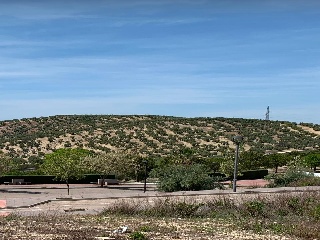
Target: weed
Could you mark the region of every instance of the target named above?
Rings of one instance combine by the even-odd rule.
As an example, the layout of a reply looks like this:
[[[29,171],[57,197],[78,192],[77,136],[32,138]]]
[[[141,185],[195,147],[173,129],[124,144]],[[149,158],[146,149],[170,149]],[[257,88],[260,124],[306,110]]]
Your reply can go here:
[[[176,216],[181,217],[190,217],[195,216],[198,209],[201,205],[200,204],[192,203],[187,203],[184,201],[185,202],[180,202],[175,205],[174,208],[176,215]]]
[[[263,222],[258,221],[254,221],[252,224],[252,230],[257,233],[261,233],[263,231],[264,227],[265,226],[261,223]]]
[[[269,227],[273,232],[278,233],[283,233],[285,230],[285,228],[283,224],[276,222],[274,222],[270,224]]]
[[[142,232],[151,232],[152,230],[150,226],[144,225],[145,226],[140,226],[139,230]]]
[[[313,207],[312,215],[316,220],[320,220],[320,204],[317,205]]]
[[[259,216],[263,215],[265,206],[265,203],[260,200],[253,200],[245,203],[245,207],[250,216],[256,217],[254,216]]]
[[[117,202],[108,208],[104,209],[104,211],[100,214],[104,215],[110,213],[112,213],[118,215],[134,215],[138,213],[139,213],[140,209],[143,206],[137,201],[133,201],[135,200],[130,201],[120,200],[122,201],[117,201]]]
[[[130,239],[135,240],[147,240],[148,238],[142,233],[138,231],[134,232],[130,234]]]
[[[287,204],[289,208],[290,208],[298,214],[302,214],[303,210],[303,206],[302,206],[299,198],[294,196],[295,197],[290,198]]]
[[[319,186],[320,184],[320,179],[319,177],[307,176],[309,177],[302,178],[292,182],[288,184],[289,187],[293,187],[306,186]]]

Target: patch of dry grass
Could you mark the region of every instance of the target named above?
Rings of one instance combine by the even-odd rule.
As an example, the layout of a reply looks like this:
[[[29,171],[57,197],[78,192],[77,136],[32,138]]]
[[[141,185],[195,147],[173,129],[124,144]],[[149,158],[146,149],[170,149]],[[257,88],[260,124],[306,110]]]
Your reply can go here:
[[[32,239],[36,240],[61,239],[113,239],[117,240],[186,239],[193,239],[197,240],[212,239],[320,239],[319,229],[320,225],[320,194],[316,192],[307,192],[303,193],[290,193],[237,197],[227,196],[213,196],[209,198],[189,198],[185,197],[177,198],[153,198],[149,201],[140,199],[124,201],[117,201],[100,214],[96,215],[78,215],[60,214],[52,212],[27,217],[16,215],[0,218],[0,239]],[[129,230],[124,233],[114,233],[122,226],[127,226]]]
[[[111,216],[69,216],[71,215],[55,216],[43,214],[31,217],[14,216],[0,219],[0,227],[1,239],[11,240],[16,239],[23,239],[46,240],[53,239],[57,240],[64,239],[100,239],[110,239],[121,240],[132,239],[132,232],[139,232],[148,239],[162,240],[163,239],[193,239],[197,240],[214,239],[287,239],[273,234],[256,234],[250,231],[235,229],[233,225],[229,223],[210,218],[202,219],[161,218],[143,217],[128,217],[109,215]],[[113,232],[121,226],[128,226],[129,231],[125,233],[115,233]]]

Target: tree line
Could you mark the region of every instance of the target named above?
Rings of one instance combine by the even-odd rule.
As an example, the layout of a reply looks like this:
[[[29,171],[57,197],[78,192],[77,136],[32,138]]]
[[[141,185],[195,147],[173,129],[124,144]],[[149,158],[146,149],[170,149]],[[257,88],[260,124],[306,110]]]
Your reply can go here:
[[[220,156],[206,157],[199,156],[192,148],[183,148],[174,152],[169,156],[152,158],[141,155],[142,154],[123,151],[94,152],[89,150],[78,148],[61,148],[49,154],[44,155],[44,157],[33,171],[32,174],[44,174],[56,176],[56,180],[63,181],[67,184],[69,194],[69,181],[72,179],[80,179],[86,174],[99,174],[103,180],[100,185],[103,187],[105,177],[111,174],[115,174],[118,179],[139,181],[144,178],[145,170],[147,168],[147,175],[153,177],[161,178],[166,181],[169,175],[178,174],[177,178],[182,178],[187,189],[197,188],[197,186],[206,186],[203,181],[207,182],[211,180],[207,178],[211,173],[220,172],[228,177],[233,175],[233,170],[235,153],[233,149],[228,148]],[[320,152],[315,151],[283,153],[263,154],[252,150],[246,151],[240,150],[239,170],[239,174],[244,171],[258,169],[273,169],[276,174],[280,167],[294,164],[311,170],[315,172],[320,165]],[[24,163],[19,162],[0,151],[0,175],[18,173],[25,174],[22,170]]]

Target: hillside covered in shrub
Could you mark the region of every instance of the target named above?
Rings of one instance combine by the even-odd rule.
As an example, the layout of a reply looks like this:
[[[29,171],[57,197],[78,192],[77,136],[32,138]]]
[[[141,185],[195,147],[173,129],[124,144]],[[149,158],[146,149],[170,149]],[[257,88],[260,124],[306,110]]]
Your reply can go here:
[[[317,149],[320,145],[320,125],[308,123],[298,123],[282,121],[270,121],[254,119],[228,118],[189,118],[165,116],[133,115],[59,115],[57,116],[0,121],[0,150],[5,153],[15,158],[30,160],[39,158],[60,148],[78,147],[96,151],[102,151],[107,152],[115,150],[133,152],[149,157],[166,157],[186,151],[192,151],[192,154],[201,157],[212,157],[220,154],[229,148],[234,148],[232,137],[239,134],[245,137],[244,150],[254,150],[260,153]]]

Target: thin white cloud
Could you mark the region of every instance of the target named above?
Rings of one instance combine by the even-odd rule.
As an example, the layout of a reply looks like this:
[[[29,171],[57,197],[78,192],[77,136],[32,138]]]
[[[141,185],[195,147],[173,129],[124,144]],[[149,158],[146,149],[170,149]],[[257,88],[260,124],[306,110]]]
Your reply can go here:
[[[13,0],[9,3],[0,2],[0,15],[11,17],[11,24],[21,24],[21,20],[33,21],[48,20],[71,19],[85,19],[108,18],[109,14],[113,26],[135,25],[150,24],[184,24],[202,21],[204,19],[196,18],[192,19],[182,18],[174,18],[170,19],[162,18],[148,20],[141,18],[130,18],[129,15],[127,21],[119,18],[112,18],[113,13],[116,12],[125,10],[129,12],[133,10],[140,15],[147,16],[149,11],[154,14],[154,9],[161,8],[168,6],[176,5],[178,6],[182,4],[185,6],[201,5],[206,4],[206,1],[197,1],[197,4],[193,1],[183,0],[181,1],[177,0],[173,2],[164,0],[158,1],[106,1],[94,0],[89,2],[83,1],[45,1],[41,2],[37,1],[29,1],[27,4],[17,0]],[[98,14],[99,11],[105,11],[105,14]],[[9,22],[3,23],[7,25]]]
[[[123,20],[117,19],[113,19],[114,21],[108,24],[111,26],[120,27],[134,25],[140,26],[143,25],[150,25],[148,24],[157,25],[180,25],[194,23],[208,22],[214,20],[210,18],[155,18],[151,19],[141,18],[130,18]]]
[[[14,0],[9,2],[0,2],[0,15],[8,17],[11,17],[12,23],[14,25],[16,20],[18,24],[19,23],[23,23],[19,20],[50,20],[70,18],[91,18],[95,16],[88,14],[82,14],[85,10],[86,4],[83,4],[70,1],[66,1],[62,2],[56,1],[48,2],[50,1],[33,1],[23,2]]]

